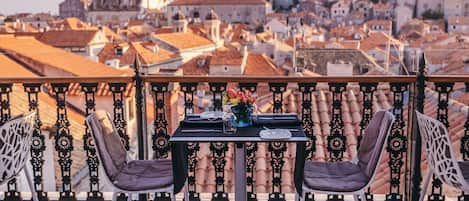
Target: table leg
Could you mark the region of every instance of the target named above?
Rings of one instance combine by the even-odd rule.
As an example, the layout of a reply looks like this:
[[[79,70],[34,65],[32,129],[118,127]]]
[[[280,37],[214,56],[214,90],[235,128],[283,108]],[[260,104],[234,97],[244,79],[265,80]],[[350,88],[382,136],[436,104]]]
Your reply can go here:
[[[246,184],[246,179],[247,181],[246,174],[246,163],[245,148],[244,143],[236,143],[235,147],[235,200],[238,201],[247,201]]]

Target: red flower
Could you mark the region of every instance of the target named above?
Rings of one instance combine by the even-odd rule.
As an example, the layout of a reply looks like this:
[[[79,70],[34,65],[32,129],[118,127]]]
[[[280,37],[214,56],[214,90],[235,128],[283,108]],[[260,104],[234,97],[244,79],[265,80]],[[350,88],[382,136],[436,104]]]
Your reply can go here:
[[[236,91],[234,89],[230,89],[226,92],[228,93],[228,98],[231,99],[236,98]]]

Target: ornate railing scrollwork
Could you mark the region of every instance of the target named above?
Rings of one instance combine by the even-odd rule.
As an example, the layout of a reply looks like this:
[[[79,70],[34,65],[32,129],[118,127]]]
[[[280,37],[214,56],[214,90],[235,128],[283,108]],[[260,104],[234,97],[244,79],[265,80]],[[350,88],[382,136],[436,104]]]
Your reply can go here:
[[[256,156],[256,152],[258,148],[258,144],[253,142],[248,142],[250,143],[245,143],[246,156],[247,188],[248,189],[247,196],[247,200],[250,201],[257,201],[257,196],[255,193],[255,177],[254,179],[255,172]],[[239,88],[242,90],[246,90],[252,92],[250,93],[255,93],[257,89],[257,83],[239,83]]]
[[[395,116],[395,122],[393,123],[391,132],[388,138],[387,145],[386,149],[389,154],[389,160],[388,164],[390,169],[390,180],[389,193],[386,194],[386,201],[403,201],[403,196],[400,190],[401,171],[403,164],[403,160],[407,147],[407,138],[404,132],[405,123],[404,120],[404,95],[408,90],[409,83],[390,83],[390,88],[393,93],[393,105],[392,112]]]
[[[200,201],[200,196],[196,188],[196,169],[198,161],[197,154],[200,149],[199,143],[187,143],[188,153],[188,169],[189,167],[188,175],[188,181],[189,201]],[[197,89],[197,83],[180,83],[181,89],[184,95],[184,115],[192,114],[194,110],[193,105],[194,107],[194,93]]]
[[[69,88],[69,83],[52,83],[52,89],[55,94],[57,114],[55,141],[55,148],[58,154],[59,159],[58,161],[61,168],[62,184],[62,191],[60,195],[59,201],[76,201],[75,193],[72,192],[71,179],[71,168],[72,162],[71,157],[71,153],[73,150],[73,138],[71,134],[69,129],[70,123],[68,119],[67,113],[66,100],[66,94]]]
[[[313,160],[314,154],[316,150],[316,137],[313,131],[314,125],[312,115],[312,101],[313,93],[316,89],[316,83],[298,83],[299,90],[302,94],[302,111],[301,115],[303,124],[303,128],[306,135],[311,140],[306,143],[306,160]],[[314,193],[306,193],[305,197],[305,201],[315,201]]]
[[[11,118],[10,98],[10,94],[12,91],[12,84],[0,84],[0,126]],[[7,182],[7,192],[5,192],[5,200],[8,201],[22,201],[21,194],[17,190],[17,183],[15,178],[14,178]]]
[[[449,83],[443,82],[445,83],[435,83],[435,87],[437,92],[438,92],[438,104],[437,115],[436,119],[442,123],[448,128],[449,127],[448,114],[448,102],[450,97],[449,96],[451,92],[453,89],[454,83]],[[432,174],[433,177],[431,194],[429,195],[428,196],[428,200],[431,201],[443,201],[445,200],[445,196],[443,194],[443,185],[442,181],[433,175]]]
[[[330,125],[330,134],[327,138],[327,149],[329,153],[330,157],[330,161],[341,161],[344,153],[346,149],[346,138],[344,134],[344,123],[342,117],[342,97],[348,83],[329,83],[329,89],[332,93],[332,113]],[[327,201],[344,201],[343,195],[332,194],[327,196]]]
[[[99,183],[99,160],[96,151],[95,144],[88,127],[85,122],[86,129],[83,138],[83,142],[84,150],[86,151],[89,174],[90,179],[89,180],[90,191],[88,193],[87,197],[87,201],[104,201],[103,194],[100,190]],[[98,89],[98,83],[81,83],[81,89],[84,94],[85,98],[85,115],[87,116],[95,111],[95,96]]]
[[[372,102],[373,104],[373,95],[377,88],[378,83],[359,83],[360,91],[361,91],[363,95],[363,99],[362,118],[360,124],[360,132],[357,141],[357,148],[358,150],[364,133],[364,131],[368,125],[373,115]],[[373,193],[372,195],[369,187],[367,192],[365,192],[366,198],[366,200],[371,201],[374,199]]]
[[[281,183],[282,177],[282,169],[285,163],[284,158],[285,153],[287,149],[286,143],[280,142],[271,142],[268,147],[269,153],[270,151],[272,170],[272,191],[269,195],[269,201],[285,201],[285,194],[282,193]],[[269,83],[269,89],[273,94],[273,113],[283,113],[283,94],[287,89],[287,83]]]
[[[212,163],[215,168],[215,174],[216,192],[212,196],[212,201],[228,201],[228,192],[226,194],[224,180],[225,182],[225,176],[224,171],[226,163],[226,153],[228,150],[228,144],[225,142],[218,142],[214,143],[210,143],[210,149],[212,153],[212,158],[213,156]],[[213,95],[212,100],[213,107],[215,111],[221,111],[223,102],[223,93],[226,89],[227,83],[209,83],[209,88]]]
[[[165,106],[165,95],[168,91],[169,83],[151,83],[151,91],[153,92],[154,110],[154,118],[153,127],[154,131],[152,137],[152,148],[154,152],[154,159],[163,159],[168,158],[169,153],[170,149],[169,140],[170,137],[168,133],[168,122],[166,117]],[[155,193],[155,201],[171,201],[170,193],[166,192]]]
[[[464,126],[464,135],[461,139],[460,151],[462,155],[462,157],[464,161],[468,161],[469,159],[469,114],[468,112]],[[469,201],[469,194],[467,194],[464,192],[462,192],[461,195],[458,196],[458,200],[461,201]],[[469,82],[466,82],[465,85],[465,92],[468,93],[469,91]]]
[[[31,149],[31,163],[33,171],[34,185],[35,190],[37,194],[39,201],[49,201],[47,194],[47,192],[44,192],[43,185],[43,174],[44,156],[44,152],[46,148],[45,143],[45,138],[41,131],[42,121],[41,123],[39,112],[39,101],[38,96],[41,90],[41,83],[35,83],[31,84],[23,84],[24,90],[28,95],[29,111],[36,111],[36,117],[33,134]]]

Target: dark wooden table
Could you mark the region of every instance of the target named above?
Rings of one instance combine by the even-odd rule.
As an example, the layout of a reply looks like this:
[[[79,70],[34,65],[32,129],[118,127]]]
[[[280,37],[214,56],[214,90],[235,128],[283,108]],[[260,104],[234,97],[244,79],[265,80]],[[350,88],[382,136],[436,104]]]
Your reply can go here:
[[[170,143],[190,143],[197,142],[201,143],[220,142],[236,143],[235,154],[235,201],[247,201],[246,184],[246,167],[245,148],[244,143],[249,142],[288,142],[292,143],[301,142],[305,142],[309,140],[306,136],[301,125],[297,119],[297,123],[290,125],[284,122],[280,123],[276,123],[276,120],[281,119],[281,115],[275,115],[271,122],[263,124],[260,122],[254,123],[253,126],[244,128],[237,128],[235,132],[223,132],[223,128],[210,126],[206,127],[201,126],[196,128],[192,127],[188,127],[181,124],[176,130],[174,134],[170,139]],[[266,127],[269,129],[289,129],[292,134],[291,138],[279,139],[264,139],[259,136],[259,132]],[[258,114],[255,118],[263,116]],[[204,130],[211,130],[205,133]],[[187,130],[191,130],[191,132],[186,132]]]

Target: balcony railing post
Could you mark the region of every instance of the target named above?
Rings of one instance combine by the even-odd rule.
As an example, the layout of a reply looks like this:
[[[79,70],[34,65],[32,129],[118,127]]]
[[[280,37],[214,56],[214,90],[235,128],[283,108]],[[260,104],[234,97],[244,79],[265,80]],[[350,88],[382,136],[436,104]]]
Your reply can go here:
[[[407,161],[411,163],[409,171],[410,171],[411,182],[409,186],[411,187],[409,194],[406,194],[406,196],[410,196],[410,200],[418,200],[420,196],[422,176],[421,173],[421,154],[422,148],[421,141],[421,137],[420,133],[418,129],[415,115],[411,115],[412,123],[412,132],[411,137],[412,141],[410,149],[410,160]],[[423,114],[424,112],[425,90],[427,77],[426,70],[425,58],[423,55],[419,67],[417,74],[417,79],[415,85],[416,98],[415,99],[415,109]],[[409,111],[410,114],[414,114],[414,111]]]
[[[363,99],[362,118],[360,124],[360,133],[357,139],[357,149],[358,149],[365,130],[373,115],[373,109],[372,105],[373,101],[373,93],[376,91],[378,83],[367,83],[359,82],[360,90],[361,91],[363,95]],[[372,195],[369,187],[368,190],[365,194],[366,196],[366,200],[372,200],[374,199],[373,194]]]
[[[0,126],[11,118],[10,98],[10,94],[12,91],[12,84],[1,84],[0,87]],[[14,178],[9,181],[8,180],[7,186],[8,190],[5,193],[5,201],[22,201],[21,195],[17,190],[17,183],[15,178]]]
[[[170,150],[168,128],[168,122],[166,117],[165,104],[165,95],[168,91],[169,83],[151,83],[151,91],[153,92],[154,112],[154,118],[153,127],[154,131],[152,137],[152,147],[154,155],[153,159],[167,159]],[[155,197],[155,201],[170,201],[171,199],[169,192],[162,192],[160,193],[156,193]]]
[[[469,159],[469,112],[468,112],[464,127],[464,135],[461,140],[460,151],[462,155],[462,157],[464,161],[468,161]],[[469,194],[467,194],[464,192],[462,192],[461,195],[458,196],[458,200],[461,201],[469,201]],[[469,91],[469,82],[466,82],[465,85],[466,93],[468,93]]]
[[[45,143],[45,138],[41,131],[42,123],[40,119],[39,108],[39,102],[38,95],[41,90],[41,83],[34,83],[32,84],[23,84],[24,90],[28,95],[29,111],[36,111],[36,117],[31,148],[31,163],[33,170],[34,183],[34,187],[38,197],[38,201],[49,201],[46,193],[43,188],[43,180],[42,176],[43,174],[44,156],[44,152],[46,148]]]
[[[387,145],[386,149],[389,154],[389,160],[388,164],[390,169],[390,180],[389,193],[386,194],[386,201],[402,201],[403,197],[400,191],[401,177],[401,171],[403,164],[403,160],[407,147],[407,138],[404,132],[405,123],[404,118],[404,99],[405,93],[408,89],[409,83],[390,83],[390,88],[393,94],[393,105],[392,112],[395,116],[395,121],[392,127],[391,133],[388,138]],[[412,108],[410,103],[408,109]]]
[[[86,152],[90,180],[89,182],[90,190],[87,194],[87,201],[104,201],[103,195],[100,191],[99,184],[99,160],[96,151],[93,138],[92,138],[87,124],[85,122],[85,133],[83,136],[83,147]],[[85,115],[87,116],[95,111],[95,95],[98,88],[98,83],[81,83],[81,89],[85,96]]]
[[[256,154],[256,152],[258,148],[258,144],[253,142],[249,142],[251,143],[245,143],[246,155],[246,164],[247,180],[246,180],[248,190],[247,195],[247,200],[250,201],[257,201],[257,196],[255,193],[255,177],[254,179],[255,174]],[[257,90],[257,83],[239,83],[239,88],[242,90],[246,90],[252,92],[250,93],[255,93]]]
[[[454,83],[448,83],[444,82],[446,83],[435,83],[435,87],[437,92],[438,92],[438,99],[437,120],[438,120],[444,124],[447,128],[449,127],[448,114],[448,103],[450,96],[450,94],[453,89],[453,87]],[[445,200],[445,196],[443,194],[443,185],[442,181],[433,175],[432,174],[433,179],[432,184],[432,193],[428,196],[428,200],[431,201],[443,201]],[[423,196],[425,195],[420,195]]]
[[[200,197],[196,189],[196,169],[198,161],[197,158],[197,154],[200,149],[199,143],[188,143],[188,169],[189,167],[188,176],[188,181],[189,201],[200,201]],[[194,93],[196,90],[198,83],[180,83],[181,90],[184,94],[184,115],[186,116],[189,114],[193,113],[193,109]],[[188,201],[187,199],[183,201]]]
[[[71,134],[69,129],[70,123],[68,119],[67,113],[66,100],[66,94],[69,88],[69,83],[53,83],[52,86],[53,91],[55,94],[57,114],[56,128],[55,141],[55,148],[58,154],[59,158],[59,164],[61,168],[62,184],[62,191],[60,195],[59,201],[77,201],[75,194],[72,190],[71,179],[71,168],[72,164],[71,153],[73,150],[73,138]]]
[[[225,190],[225,186],[224,182],[225,180],[225,176],[224,172],[226,163],[226,153],[229,148],[227,142],[216,142],[214,143],[210,143],[210,151],[211,149],[213,159],[212,162],[215,168],[215,173],[216,193],[212,194],[212,201],[228,201],[228,195]],[[214,83],[210,82],[209,85],[210,90],[213,94],[212,101],[213,107],[215,111],[221,111],[222,109],[223,92],[226,91],[226,87],[227,83]]]
[[[285,163],[284,156],[287,149],[286,143],[282,142],[271,142],[268,147],[269,153],[270,151],[272,170],[272,191],[269,195],[269,201],[285,201],[285,194],[282,193],[282,188],[281,184],[282,178],[282,170]],[[273,113],[283,113],[283,94],[287,89],[288,83],[269,83],[270,92],[274,93],[273,94]]]
[[[330,125],[330,134],[327,138],[327,144],[328,142],[327,149],[330,154],[330,161],[342,161],[343,155],[346,150],[346,138],[344,134],[344,123],[342,117],[342,97],[348,83],[329,83],[329,88],[332,93],[332,109],[331,113],[332,113]],[[344,199],[343,195],[332,194],[327,196],[327,201],[343,201]]]
[[[134,72],[134,76],[133,80],[135,84],[135,100],[137,128],[138,152],[138,160],[145,160],[146,146],[145,141],[146,143],[146,133],[144,133],[146,129],[144,128],[146,125],[146,118],[144,108],[145,106],[144,83],[141,76],[141,71],[140,67],[139,54],[135,54],[134,63],[133,62]],[[147,194],[139,194],[139,201],[147,201]],[[127,137],[127,148],[128,146],[128,135]]]
[[[118,83],[109,83],[109,88],[112,94],[113,102],[113,123],[119,136],[120,136],[121,142],[127,151],[130,149],[129,141],[129,137],[127,134],[126,126],[127,124],[125,119],[124,100],[124,93],[126,89],[127,83],[122,83],[116,82]],[[123,193],[118,195],[117,201],[127,201],[127,196]],[[143,129],[138,125],[137,125],[137,136],[139,132],[138,129]],[[137,118],[137,124],[139,124],[139,122]],[[137,94],[137,88],[135,92]],[[136,107],[138,111],[139,107]]]
[[[316,83],[298,83],[299,90],[302,94],[302,111],[301,115],[303,124],[303,128],[306,136],[310,139],[306,144],[306,154],[307,160],[313,160],[316,149],[316,142],[317,138],[314,134],[314,124],[312,115],[313,111],[312,109],[313,95],[312,93],[316,90]],[[305,197],[305,201],[315,201],[314,193],[306,193]]]

